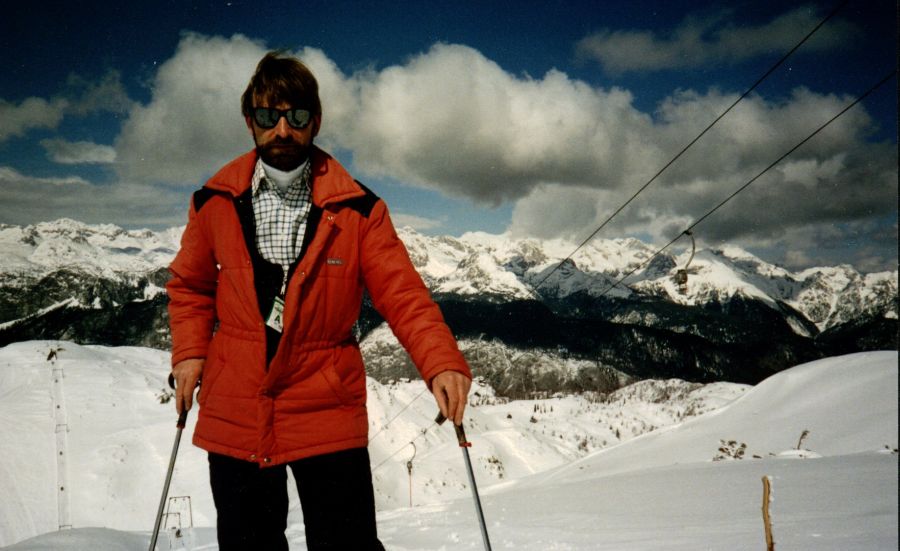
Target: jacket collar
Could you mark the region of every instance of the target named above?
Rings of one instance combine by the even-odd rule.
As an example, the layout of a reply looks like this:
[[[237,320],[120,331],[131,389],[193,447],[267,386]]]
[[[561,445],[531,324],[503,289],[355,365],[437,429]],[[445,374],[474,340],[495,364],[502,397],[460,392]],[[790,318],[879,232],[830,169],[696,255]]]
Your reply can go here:
[[[311,152],[312,170],[312,200],[315,205],[323,208],[331,204],[366,195],[363,190],[346,170],[330,155],[314,145]],[[251,150],[228,163],[206,182],[205,187],[211,189],[228,193],[236,198],[249,189],[257,159],[256,150]]]

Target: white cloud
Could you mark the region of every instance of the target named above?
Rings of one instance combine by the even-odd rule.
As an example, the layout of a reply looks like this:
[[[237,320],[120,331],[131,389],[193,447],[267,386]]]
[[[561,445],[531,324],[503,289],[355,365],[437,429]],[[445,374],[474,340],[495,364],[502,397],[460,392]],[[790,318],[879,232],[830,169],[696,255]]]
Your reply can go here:
[[[240,35],[227,38],[187,34],[182,39],[174,56],[161,65],[152,83],[153,95],[150,104],[133,107],[116,142],[118,157],[117,168],[122,178],[144,182],[168,182],[198,187],[203,178],[237,155],[252,148],[253,144],[240,111],[240,98],[256,65],[266,51],[261,44]]]
[[[0,166],[0,186],[3,187],[5,195],[9,193],[13,187],[30,188],[36,188],[39,193],[45,193],[48,186],[56,187],[73,185],[74,186],[84,186],[89,185],[89,182],[80,177],[75,176],[63,177],[38,177],[28,176],[23,174],[11,167],[5,166]]]
[[[737,97],[718,90],[673,92],[652,115],[636,109],[627,90],[596,88],[554,70],[540,78],[512,75],[474,49],[457,45],[439,44],[402,64],[346,74],[322,51],[309,48],[297,52],[319,78],[324,114],[319,142],[329,149],[352,153],[352,168],[360,178],[383,177],[489,206],[513,202],[510,230],[519,235],[585,237]],[[735,240],[793,250],[789,242],[815,247],[815,240],[793,236],[823,236],[823,228],[873,219],[897,212],[897,153],[895,145],[870,143],[873,121],[860,104],[697,228],[700,240]],[[253,145],[239,112],[239,98],[265,47],[245,37],[207,37],[191,34],[184,36],[174,57],[159,67],[150,104],[133,108],[116,144],[118,169],[126,181],[159,182],[196,187],[203,177]],[[853,99],[799,88],[786,98],[771,100],[757,94],[744,100],[612,223],[605,236],[638,234],[667,242]]]
[[[405,65],[346,76],[322,51],[308,48],[298,53],[316,73],[323,99],[323,129],[319,142],[327,146],[352,150],[355,166],[370,176],[388,176],[460,197],[470,197],[495,204],[524,195],[538,182],[559,180],[580,183],[604,173],[610,178],[626,170],[641,168],[623,166],[611,159],[635,157],[618,154],[637,146],[631,126],[650,125],[650,118],[632,109],[628,92],[595,90],[554,70],[540,80],[513,77],[476,51],[462,46],[438,45]],[[123,177],[144,181],[162,181],[193,185],[252,144],[239,111],[239,97],[265,48],[239,34],[229,39],[190,34],[183,38],[174,57],[162,65],[153,83],[154,94],[150,104],[133,108],[117,141],[118,167]]]
[[[403,227],[408,226],[418,231],[427,231],[441,226],[446,223],[446,220],[437,220],[412,214],[402,213],[392,213],[391,216],[393,222],[396,227]]]
[[[617,31],[605,29],[584,37],[576,46],[579,57],[596,60],[610,73],[690,68],[711,64],[734,63],[766,54],[787,52],[825,17],[813,5],[794,9],[760,25],[752,26],[738,26],[727,20],[734,14],[723,11],[705,17],[689,16],[678,27],[668,34],[660,35],[645,30]],[[847,46],[860,31],[850,24],[839,19],[833,19],[804,45],[803,53],[827,50]]]
[[[562,186],[555,184],[537,186],[528,196],[516,202],[513,210],[511,224],[509,230],[514,237],[564,238],[574,241],[579,241],[587,236],[598,223],[601,206],[612,194],[606,191],[600,191],[591,188]]]
[[[101,111],[124,114],[135,104],[129,98],[122,85],[119,73],[111,70],[99,81],[93,82],[72,74],[68,80],[66,93],[50,99],[30,97],[17,104],[0,99],[0,144],[10,138],[23,136],[28,131],[34,129],[56,129],[65,117],[71,115],[82,116]]]
[[[55,129],[63,118],[65,111],[69,104],[66,100],[57,98],[49,101],[45,99],[36,97],[29,97],[18,105],[0,100],[0,143],[10,138],[24,135],[30,129]]]
[[[750,250],[762,254],[766,260],[778,263],[790,269],[803,269],[812,266],[826,266],[849,263],[862,272],[897,271],[897,219],[896,214],[879,219],[861,220],[843,223],[797,225],[789,231],[768,239],[749,236],[743,238],[744,245]]]
[[[331,103],[326,100],[325,132],[336,144],[353,151],[355,165],[372,176],[388,176],[452,195],[495,205],[527,195],[535,186],[549,181],[583,186],[599,180],[612,187],[622,184],[622,174],[644,171],[642,165],[629,165],[638,150],[653,153],[645,138],[652,125],[650,117],[634,109],[627,91],[595,89],[554,69],[540,79],[513,76],[475,50],[464,46],[439,44],[401,66],[388,67],[379,72],[363,72],[343,79],[330,76],[329,81],[353,92],[351,107],[339,105],[336,117],[328,115]],[[330,90],[323,86],[324,97]]]
[[[110,71],[98,81],[89,81],[77,75],[72,75],[68,80],[69,95],[75,96],[70,103],[69,111],[76,115],[85,115],[96,112],[107,112],[117,114],[126,114],[136,103],[130,99],[121,81],[121,74],[116,71]]]
[[[183,194],[149,185],[120,183],[113,185],[97,185],[77,176],[53,178],[36,177],[23,174],[10,167],[0,166],[0,187],[3,191],[3,200],[0,204],[0,222],[23,225],[66,217],[74,217],[86,223],[112,223],[127,227],[142,226],[160,229],[185,224],[189,197]]]
[[[116,161],[116,152],[113,147],[86,141],[78,141],[72,142],[60,139],[45,139],[40,142],[47,152],[52,161],[62,164],[108,164]]]

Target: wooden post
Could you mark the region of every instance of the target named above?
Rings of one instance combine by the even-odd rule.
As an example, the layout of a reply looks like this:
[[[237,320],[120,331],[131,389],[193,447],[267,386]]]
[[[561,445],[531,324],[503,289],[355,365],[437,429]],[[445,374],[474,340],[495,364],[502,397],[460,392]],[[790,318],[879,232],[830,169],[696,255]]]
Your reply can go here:
[[[767,551],[775,551],[775,546],[772,534],[771,521],[769,510],[771,495],[770,477],[766,476],[762,476],[763,488],[763,495],[762,510],[765,532]]]

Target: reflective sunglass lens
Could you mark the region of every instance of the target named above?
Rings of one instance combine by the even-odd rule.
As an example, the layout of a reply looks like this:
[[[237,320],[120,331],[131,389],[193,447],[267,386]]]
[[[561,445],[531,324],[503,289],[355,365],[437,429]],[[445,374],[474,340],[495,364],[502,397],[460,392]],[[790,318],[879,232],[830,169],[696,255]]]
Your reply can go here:
[[[278,114],[276,110],[265,108],[256,108],[254,111],[254,117],[257,125],[263,128],[272,128],[277,124]]]
[[[255,121],[258,126],[265,129],[269,129],[275,127],[282,116],[284,116],[291,127],[298,129],[304,129],[311,122],[311,112],[301,109],[292,109],[283,111],[272,108],[257,107],[253,112]]]
[[[299,129],[303,129],[309,124],[311,116],[310,112],[302,109],[292,109],[287,112],[286,115],[288,123],[293,127]]]

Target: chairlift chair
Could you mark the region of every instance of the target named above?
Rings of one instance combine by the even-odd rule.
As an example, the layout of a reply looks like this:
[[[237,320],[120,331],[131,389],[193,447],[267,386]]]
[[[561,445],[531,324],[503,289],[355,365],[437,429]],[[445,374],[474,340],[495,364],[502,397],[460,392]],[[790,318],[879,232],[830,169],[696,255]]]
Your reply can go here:
[[[687,262],[683,268],[677,270],[674,275],[673,279],[681,294],[686,294],[687,292],[688,275],[689,271],[688,269],[694,257],[696,249],[693,233],[689,230],[687,230],[683,233],[691,238],[691,254]]]

